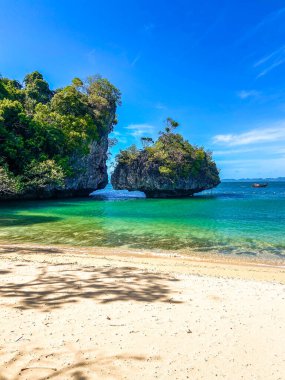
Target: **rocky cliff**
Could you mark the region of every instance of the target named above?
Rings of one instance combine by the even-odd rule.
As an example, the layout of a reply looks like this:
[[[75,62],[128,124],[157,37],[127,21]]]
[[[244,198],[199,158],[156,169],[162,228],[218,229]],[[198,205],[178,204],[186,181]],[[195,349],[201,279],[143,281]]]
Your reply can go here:
[[[106,163],[107,159],[108,141],[108,135],[102,137],[99,141],[92,142],[89,147],[90,153],[83,157],[78,158],[74,157],[73,162],[76,172],[75,176],[67,178],[63,187],[55,188],[55,194],[60,195],[61,193],[72,196],[80,195],[85,196],[98,189],[104,188],[108,182],[107,167]]]
[[[88,77],[84,82],[78,78],[74,78],[71,84],[63,88],[52,91],[40,72],[33,72],[25,77],[22,85],[18,81],[0,77],[0,200],[19,199],[36,199],[79,196],[88,196],[92,191],[106,187],[108,180],[107,165],[108,136],[116,123],[116,109],[120,102],[121,92],[106,79],[99,76]]]
[[[0,200],[35,199],[60,198],[82,196],[88,196],[93,191],[104,188],[108,182],[107,167],[106,163],[108,146],[108,135],[104,135],[99,141],[90,142],[89,149],[89,154],[82,156],[72,156],[71,165],[74,170],[74,175],[64,179],[62,184],[49,184],[39,187],[28,186],[28,187],[20,191],[13,189],[13,182],[4,183],[4,180],[0,185]]]

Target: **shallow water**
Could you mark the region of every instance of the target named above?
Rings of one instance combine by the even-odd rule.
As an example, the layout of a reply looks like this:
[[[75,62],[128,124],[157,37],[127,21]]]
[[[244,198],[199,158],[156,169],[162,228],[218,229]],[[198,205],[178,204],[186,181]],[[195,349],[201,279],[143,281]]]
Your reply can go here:
[[[103,191],[96,192],[93,198],[85,199],[18,202],[9,202],[0,205],[0,240],[12,242],[28,242],[48,244],[67,244],[85,246],[125,247],[187,253],[214,253],[226,255],[239,255],[259,258],[285,260],[285,183],[270,183],[267,188],[255,189],[250,187],[250,183],[232,182],[234,183],[223,183],[213,190],[187,199],[145,199],[141,193],[116,192],[109,188]]]

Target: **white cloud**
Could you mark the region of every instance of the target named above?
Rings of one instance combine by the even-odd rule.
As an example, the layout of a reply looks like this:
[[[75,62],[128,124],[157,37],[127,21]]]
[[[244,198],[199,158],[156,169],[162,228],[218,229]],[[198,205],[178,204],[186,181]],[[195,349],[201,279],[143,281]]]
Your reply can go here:
[[[114,138],[120,143],[126,143],[127,141],[127,139],[123,136],[121,135],[123,134],[118,131],[112,131],[111,135],[110,133],[110,138]]]
[[[264,150],[264,147],[254,147],[252,148],[246,148],[234,149],[216,150],[214,151],[214,155],[217,156],[228,156],[228,155],[232,156],[238,154],[250,153],[262,150]]]
[[[213,154],[216,159],[217,164],[221,171],[223,178],[261,177],[273,177],[284,176],[285,160],[285,119],[280,121],[268,122],[246,131],[239,133],[219,134],[213,137],[212,141],[215,145],[217,149],[213,149]]]
[[[218,161],[221,163],[234,164],[239,164],[254,165],[258,163],[268,163],[270,166],[270,162],[271,163],[279,162],[280,159],[284,161],[285,157],[282,156],[282,157],[267,159],[254,158],[252,159],[246,159],[228,160],[222,160]]]
[[[153,134],[155,130],[155,128],[153,125],[147,124],[131,124],[124,128],[130,131],[128,134],[134,137],[140,137],[146,134]]]
[[[271,65],[269,66],[257,75],[257,78],[259,78],[266,75],[268,73],[275,68],[283,64],[284,62],[285,64],[285,58],[284,58],[282,59],[281,59],[275,62]]]
[[[251,38],[257,33],[261,31],[266,25],[271,24],[275,21],[281,16],[285,14],[285,8],[281,8],[269,14],[258,23],[248,30],[244,35],[240,37],[236,43],[236,44],[240,45],[239,44],[243,43],[250,38]]]
[[[280,124],[270,128],[259,128],[250,130],[250,131],[238,134],[220,134],[213,137],[213,142],[216,144],[220,144],[226,146],[236,146],[253,144],[260,143],[272,142],[276,141],[285,140],[285,124],[284,122]]]
[[[254,64],[254,67],[257,67],[265,63],[275,56],[280,53],[283,53],[285,49],[285,47],[284,45],[274,51],[268,55],[262,58]]]
[[[162,103],[159,102],[155,104],[155,108],[159,110],[164,110],[168,108]]]
[[[282,45],[281,47],[275,50],[269,54],[262,58],[253,65],[253,67],[258,68],[263,68],[261,72],[257,75],[257,78],[264,76],[274,69],[281,65],[285,63],[285,45]]]
[[[242,90],[238,92],[237,95],[240,99],[246,99],[251,97],[255,98],[260,96],[261,94],[261,93],[255,90]]]
[[[155,27],[156,26],[152,23],[148,23],[148,24],[143,25],[143,29],[145,33],[151,33],[152,31]]]
[[[284,176],[285,156],[281,156],[277,158],[256,158],[246,159],[248,158],[233,160],[234,159],[226,160],[217,160],[218,166],[221,170],[222,178],[236,178],[271,177],[275,177]]]
[[[141,53],[139,53],[141,52],[137,53],[133,60],[132,60],[130,64],[133,68],[135,66],[138,61],[139,61],[141,57]]]
[[[285,156],[285,147],[283,146],[279,146],[275,144],[267,144],[266,147],[263,145],[259,145],[252,147],[246,147],[238,149],[225,148],[224,150],[216,150],[213,152],[215,156],[219,157],[234,156],[236,155],[241,156],[245,156],[245,153],[248,157],[250,153],[252,157],[252,153],[261,152],[263,157],[268,156],[274,157],[275,156]]]

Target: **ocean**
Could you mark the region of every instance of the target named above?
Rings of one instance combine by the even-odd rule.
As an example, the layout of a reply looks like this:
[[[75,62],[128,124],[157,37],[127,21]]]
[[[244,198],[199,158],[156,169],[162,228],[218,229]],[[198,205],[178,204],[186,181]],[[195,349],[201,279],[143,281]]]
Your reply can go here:
[[[109,185],[106,189],[94,193],[94,196],[87,199],[76,199],[9,202],[0,204],[0,242],[21,243],[61,244],[79,246],[122,247],[156,251],[197,255],[211,254],[248,257],[255,259],[285,261],[285,182],[270,182],[268,188],[252,188],[250,182],[223,182],[215,189],[201,193],[191,198],[177,199],[146,199],[141,192],[114,191]]]

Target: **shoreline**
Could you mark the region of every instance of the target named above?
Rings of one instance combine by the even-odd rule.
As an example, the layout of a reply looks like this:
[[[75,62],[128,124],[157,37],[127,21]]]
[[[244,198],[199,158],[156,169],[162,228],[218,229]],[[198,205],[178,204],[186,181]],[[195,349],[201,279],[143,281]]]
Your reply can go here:
[[[274,260],[258,260],[250,258],[228,256],[224,257],[216,254],[195,255],[187,255],[177,252],[173,253],[167,252],[160,252],[148,250],[142,250],[126,248],[88,247],[61,245],[49,245],[26,243],[22,243],[13,244],[6,242],[0,242],[0,261],[3,256],[16,260],[34,261],[36,262],[43,261],[51,263],[70,263],[76,261],[78,264],[84,262],[90,266],[94,260],[107,260],[112,263],[131,264],[135,264],[146,269],[151,270],[154,265],[164,272],[208,276],[227,278],[235,278],[262,281],[274,281],[285,284],[285,262],[280,263]]]

